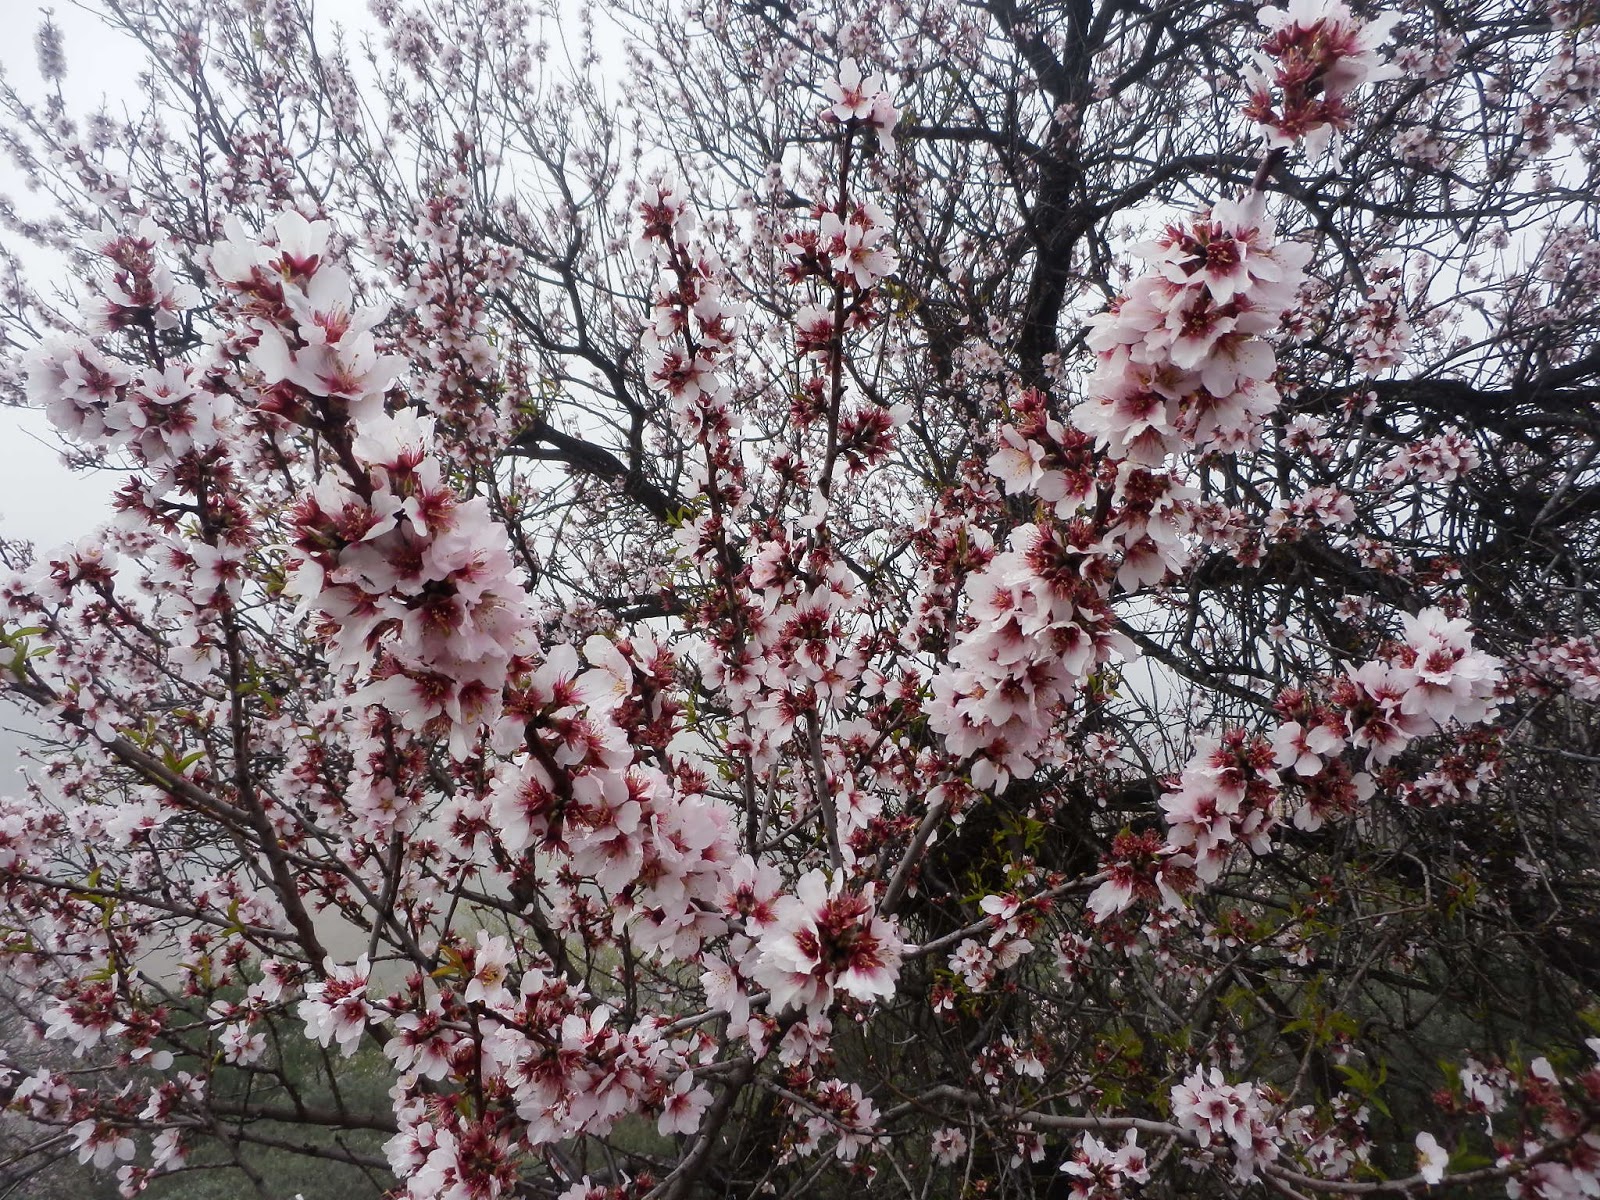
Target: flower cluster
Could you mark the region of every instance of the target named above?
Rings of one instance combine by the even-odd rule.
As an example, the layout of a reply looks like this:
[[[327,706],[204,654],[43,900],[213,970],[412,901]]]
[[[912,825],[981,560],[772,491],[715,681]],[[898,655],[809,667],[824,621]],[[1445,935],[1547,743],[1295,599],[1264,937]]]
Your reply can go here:
[[[97,350],[87,338],[55,338],[30,355],[27,391],[58,430],[78,443],[102,449],[125,449],[142,465],[168,470],[188,455],[209,453],[221,444],[237,416],[234,402],[209,378],[205,364],[176,364],[134,372]]]
[[[848,57],[841,62],[837,78],[822,85],[824,93],[831,104],[822,114],[824,120],[849,125],[859,125],[874,129],[881,147],[892,153],[894,147],[893,132],[899,120],[899,113],[885,88],[882,75],[876,73],[864,77],[856,60]]]
[[[1116,1200],[1125,1195],[1129,1185],[1142,1185],[1149,1181],[1150,1175],[1148,1159],[1143,1148],[1138,1145],[1136,1130],[1129,1129],[1121,1145],[1110,1147],[1092,1134],[1083,1135],[1072,1158],[1063,1163],[1060,1170],[1071,1178],[1070,1191],[1072,1200]]]
[[[356,699],[385,707],[410,731],[433,727],[449,732],[456,753],[465,754],[473,734],[497,721],[515,660],[536,650],[531,624],[502,530],[494,523],[484,499],[461,499],[443,478],[439,461],[428,453],[434,422],[407,409],[396,416],[371,415],[349,445],[352,464],[360,464],[361,475],[342,481],[328,475],[294,509],[295,552],[290,561],[289,588],[306,609],[316,612],[334,664],[367,679]]]
[[[1600,700],[1600,640],[1592,636],[1542,639],[1533,645],[1531,655],[1531,668],[1538,676],[1555,679],[1577,699],[1587,701]]]
[[[201,292],[191,283],[179,283],[166,262],[172,253],[168,238],[152,218],[143,217],[131,232],[105,228],[89,248],[109,262],[110,270],[99,281],[98,295],[84,309],[85,326],[91,334],[137,329],[152,334],[177,329],[186,311],[198,306]]]
[[[1181,907],[1183,895],[1193,887],[1194,872],[1189,860],[1194,857],[1193,850],[1180,850],[1179,845],[1193,846],[1195,842],[1168,844],[1154,829],[1138,834],[1125,829],[1117,834],[1102,864],[1108,878],[1089,895],[1086,906],[1097,922],[1126,909],[1136,901],[1156,902],[1174,909]],[[1198,842],[1198,831],[1189,832]],[[1232,823],[1225,832],[1232,837]]]
[[[1276,1123],[1276,1102],[1259,1086],[1250,1082],[1235,1085],[1226,1083],[1221,1070],[1198,1067],[1171,1091],[1172,1118],[1179,1128],[1191,1134],[1202,1150],[1214,1148],[1232,1155],[1235,1181],[1243,1185],[1258,1177],[1263,1167],[1277,1161],[1282,1134]]]
[[[330,959],[325,964],[323,977],[306,985],[303,999],[299,1002],[298,1013],[306,1025],[307,1035],[326,1047],[333,1041],[337,1041],[342,1055],[347,1057],[354,1053],[366,1032],[368,1023],[376,1014],[366,995],[370,977],[370,964],[364,954],[353,965],[343,966]]]
[[[868,289],[894,273],[898,266],[898,256],[887,243],[887,219],[877,204],[868,199],[844,214],[830,210],[820,212],[815,239],[801,238],[790,244],[790,253],[797,261],[795,270],[803,269],[807,259],[814,257],[839,279],[853,283],[858,289]],[[832,314],[814,307],[802,310],[798,320],[804,346],[811,348],[825,342],[832,333]]]
[[[1137,251],[1149,268],[1107,312],[1090,319],[1088,342],[1099,358],[1086,398],[1072,413],[1073,422],[1113,457],[1155,467],[1181,449],[1235,451],[1257,444],[1259,423],[1279,404],[1272,378],[1278,364],[1267,338],[1293,303],[1311,250],[1300,242],[1278,242],[1267,220],[1261,195],[1254,193],[1242,199],[1220,202],[1190,221],[1173,224]]]
[[[1413,740],[1454,723],[1470,724],[1484,721],[1494,707],[1501,666],[1499,660],[1472,647],[1473,633],[1466,620],[1449,618],[1440,609],[1426,609],[1416,616],[1403,615],[1404,640],[1390,657],[1352,668],[1331,689],[1330,702],[1342,712],[1343,732],[1355,749],[1366,751],[1369,763],[1385,763],[1403,750]]]
[[[841,876],[829,883],[820,871],[810,871],[797,881],[795,894],[782,896],[774,907],[772,919],[762,937],[754,969],[754,979],[771,992],[773,1009],[801,1008],[815,1014],[826,1012],[840,992],[862,1003],[893,996],[901,960],[901,942],[894,923],[874,912],[872,889],[859,894],[845,889]]]
[[[1251,95],[1244,114],[1263,127],[1269,147],[1289,147],[1303,142],[1309,152],[1316,153],[1326,146],[1332,132],[1349,126],[1350,112],[1346,99],[1360,85],[1390,78],[1396,72],[1379,60],[1378,51],[1400,19],[1399,13],[1386,13],[1365,22],[1355,17],[1343,0],[1291,0],[1286,8],[1262,7],[1257,15],[1269,33],[1249,72]]]
[[[1018,400],[1013,409],[1012,421],[1000,429],[998,447],[987,463],[990,473],[1000,480],[1008,495],[1033,495],[1050,507],[1058,519],[1067,521],[1092,504],[1097,492],[1098,466],[1087,435],[1060,422],[1048,413],[1044,396],[1036,391],[1027,391]]]
[[[859,1085],[828,1079],[813,1088],[809,1105],[803,1112],[800,1134],[794,1146],[795,1152],[803,1156],[811,1155],[826,1137],[833,1136],[835,1158],[845,1162],[853,1162],[861,1152],[878,1141],[879,1113],[872,1100],[864,1096]]]
[[[446,729],[456,754],[466,754],[472,735],[496,722],[515,659],[535,651],[531,622],[502,529],[494,522],[485,499],[460,497],[433,453],[434,421],[411,408],[385,413],[383,394],[400,372],[400,358],[380,353],[373,331],[384,311],[355,305],[350,277],[330,260],[331,226],[290,212],[281,215],[262,239],[251,238],[236,222],[211,254],[211,269],[230,293],[253,344],[249,358],[261,375],[262,409],[318,431],[334,445],[342,472],[325,474],[294,510],[294,553],[289,562],[289,591],[317,616],[335,666],[352,671],[365,684],[355,699],[387,708],[407,730]]]
[[[649,1105],[662,1109],[658,1123],[663,1132],[692,1132],[711,1098],[683,1057],[688,1044],[665,1041],[648,1022],[625,1031],[614,1024],[611,1011],[534,965],[525,965],[513,987],[514,954],[505,940],[480,934],[477,946],[459,949],[446,976],[466,986],[457,999],[447,995],[438,1006],[448,1017],[465,1015],[456,1003],[468,1003],[490,1023],[481,1040],[468,1039],[432,1013],[405,1012],[396,1022],[398,1032],[385,1049],[403,1071],[394,1093],[399,1132],[385,1147],[391,1165],[416,1200],[445,1194],[496,1195],[512,1185],[524,1150],[586,1133],[602,1134],[624,1115]],[[454,1075],[477,1077],[495,1102],[495,1110],[475,1117],[423,1082]],[[384,1001],[392,1009],[423,999],[415,994]]]
[[[1092,671],[1116,655],[1130,652],[1123,637],[1115,631],[1107,594],[1112,570],[1090,524],[1078,521],[1064,527],[1021,526],[1013,532],[1009,549],[967,580],[968,614],[975,627],[958,640],[944,669],[933,678],[928,722],[954,755],[975,757],[971,778],[975,786],[1003,791],[1012,778],[1029,778],[1055,733],[1058,721]]]
[[[1366,292],[1361,305],[1351,316],[1351,339],[1357,371],[1371,376],[1401,365],[1406,361],[1413,338],[1413,331],[1405,303],[1403,271],[1399,263],[1380,261],[1368,272]]]
[[[1161,807],[1169,828],[1168,841],[1202,882],[1215,882],[1236,846],[1246,846],[1259,855],[1271,849],[1270,835],[1275,825],[1278,794],[1275,751],[1264,739],[1251,737],[1236,729],[1219,738],[1200,741],[1176,788],[1161,797]]]
[[[1448,428],[1432,437],[1398,448],[1388,462],[1379,469],[1379,477],[1387,481],[1396,482],[1408,479],[1436,483],[1452,483],[1479,467],[1482,459],[1477,447],[1468,434],[1458,429]]]

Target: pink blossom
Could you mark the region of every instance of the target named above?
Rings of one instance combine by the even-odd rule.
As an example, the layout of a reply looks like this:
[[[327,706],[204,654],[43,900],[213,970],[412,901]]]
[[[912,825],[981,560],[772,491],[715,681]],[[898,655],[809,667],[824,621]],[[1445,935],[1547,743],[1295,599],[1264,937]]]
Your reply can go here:
[[[711,1102],[711,1094],[705,1087],[696,1087],[693,1072],[685,1071],[680,1075],[664,1103],[662,1113],[657,1124],[658,1132],[665,1136],[675,1133],[692,1134],[698,1130],[704,1112]]]
[[[872,111],[873,97],[882,89],[882,76],[875,74],[864,78],[855,59],[847,57],[841,61],[838,77],[823,84],[823,91],[834,104],[828,111],[838,121],[867,118]]]
[[[226,1027],[219,1039],[221,1043],[225,1060],[240,1065],[248,1065],[258,1060],[265,1052],[267,1044],[266,1034],[259,1032],[252,1033],[247,1024],[235,1023]]]
[[[1123,1194],[1127,1186],[1147,1183],[1150,1177],[1146,1155],[1137,1142],[1137,1131],[1129,1129],[1121,1146],[1112,1149],[1092,1134],[1084,1134],[1074,1155],[1062,1164],[1060,1170],[1072,1179],[1071,1194],[1074,1200],[1113,1200]]]
[[[935,1162],[942,1166],[952,1166],[967,1153],[967,1138],[963,1131],[957,1128],[948,1127],[934,1131],[931,1143],[931,1153]]]
[[[104,1125],[92,1120],[83,1120],[73,1125],[70,1130],[80,1163],[92,1162],[97,1169],[106,1169],[119,1159],[126,1160],[132,1158],[136,1151],[135,1143],[125,1132],[113,1126]]]
[[[1315,776],[1323,769],[1323,759],[1343,749],[1344,739],[1324,724],[1315,725],[1308,731],[1297,722],[1286,722],[1276,727],[1270,738],[1278,765],[1303,777]]]
[[[364,953],[352,965],[339,965],[331,959],[325,960],[325,978],[305,985],[305,999],[298,1002],[297,1013],[306,1024],[306,1033],[325,1047],[337,1040],[342,1054],[347,1057],[354,1053],[375,1012],[365,995],[371,968]]]
[[[833,1004],[836,989],[861,1002],[893,995],[900,964],[900,941],[894,923],[874,913],[872,889],[859,894],[845,889],[843,879],[837,875],[830,884],[821,871],[813,870],[800,877],[794,893],[778,900],[773,926],[761,935],[755,978],[771,992],[776,1009],[799,1007],[821,1013]]]

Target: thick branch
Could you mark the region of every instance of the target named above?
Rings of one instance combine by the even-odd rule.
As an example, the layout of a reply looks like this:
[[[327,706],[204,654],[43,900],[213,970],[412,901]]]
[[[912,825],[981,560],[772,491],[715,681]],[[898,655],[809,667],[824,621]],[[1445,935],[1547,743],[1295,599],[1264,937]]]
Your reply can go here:
[[[515,456],[562,463],[574,470],[619,485],[623,495],[637,502],[664,524],[676,520],[685,507],[685,502],[670,495],[643,477],[641,470],[631,468],[609,450],[556,429],[542,418],[537,418],[508,446],[506,453]]]

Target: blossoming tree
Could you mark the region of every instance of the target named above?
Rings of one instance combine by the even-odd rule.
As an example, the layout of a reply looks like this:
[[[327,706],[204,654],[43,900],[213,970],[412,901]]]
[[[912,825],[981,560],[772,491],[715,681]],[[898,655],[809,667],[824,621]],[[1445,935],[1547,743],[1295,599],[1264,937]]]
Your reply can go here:
[[[1459,0],[1355,14],[1340,0],[1253,4],[908,0],[858,16],[780,2],[542,17],[516,1],[378,2],[365,58],[296,0],[123,0],[107,18],[151,54],[147,112],[78,120],[66,110],[59,34],[40,33],[44,100],[4,87],[11,154],[54,204],[47,219],[0,210],[8,229],[70,263],[73,288],[48,295],[14,260],[0,321],[8,398],[43,409],[81,467],[122,473],[105,526],[60,549],[7,544],[0,614],[5,689],[40,725],[29,768],[0,806],[0,946],[29,1035],[6,1046],[4,1096],[39,1137],[17,1172],[64,1151],[154,1195],[218,1164],[272,1196],[259,1148],[333,1160],[372,1192],[453,1200],[799,1196],[862,1187],[911,1196],[1403,1195],[1436,1186],[1561,1199],[1600,1194],[1600,911],[1593,754],[1600,648],[1588,633],[1600,547],[1600,227],[1593,137],[1600,73],[1593,9]],[[363,1105],[339,1082],[360,1065],[384,1072],[387,1101]]]

